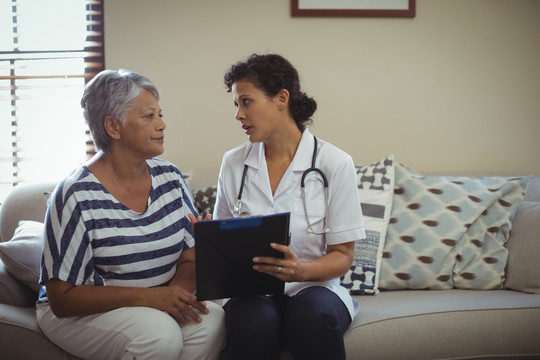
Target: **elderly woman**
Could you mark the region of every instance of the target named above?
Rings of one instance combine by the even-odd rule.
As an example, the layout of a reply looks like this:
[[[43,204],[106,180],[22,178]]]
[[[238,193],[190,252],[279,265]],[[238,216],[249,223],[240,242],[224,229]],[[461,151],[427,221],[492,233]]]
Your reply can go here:
[[[154,157],[163,153],[165,125],[160,107],[158,89],[146,78],[134,72],[106,70],[99,74],[87,85],[81,101],[85,117],[99,152],[90,160],[76,169],[58,185],[50,199],[45,220],[46,227],[40,281],[43,286],[37,305],[37,321],[48,338],[66,351],[86,359],[216,359],[223,347],[225,339],[223,309],[213,303],[198,302],[193,293],[195,286],[194,241],[191,221],[198,220],[185,182],[179,170],[172,164]]]

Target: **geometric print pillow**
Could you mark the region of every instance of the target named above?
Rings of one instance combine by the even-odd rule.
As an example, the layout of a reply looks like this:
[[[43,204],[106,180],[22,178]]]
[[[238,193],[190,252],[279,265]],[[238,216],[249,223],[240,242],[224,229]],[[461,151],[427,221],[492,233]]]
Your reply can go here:
[[[531,177],[490,177],[480,178],[458,177],[424,177],[396,163],[395,168],[395,191],[381,268],[380,288],[391,290],[402,289],[497,289],[502,287],[508,252],[504,245],[509,235],[512,217],[522,199]]]
[[[370,165],[357,165],[356,170],[359,196],[361,203],[366,235],[367,238],[355,241],[354,258],[351,268],[341,279],[341,284],[353,295],[368,294],[374,295],[378,293],[378,286],[380,269],[384,244],[391,212],[392,200],[394,189],[394,156],[390,155]]]
[[[205,187],[207,188],[198,189],[193,192],[194,205],[197,210],[198,214],[204,218],[208,214],[212,215],[215,204],[216,197],[217,191],[217,186]]]

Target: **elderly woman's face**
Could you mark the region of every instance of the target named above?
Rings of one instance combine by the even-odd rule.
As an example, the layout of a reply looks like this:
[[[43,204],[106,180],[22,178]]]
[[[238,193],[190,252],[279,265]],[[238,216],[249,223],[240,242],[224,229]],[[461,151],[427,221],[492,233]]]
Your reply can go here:
[[[136,100],[132,109],[126,113],[125,124],[121,131],[120,141],[123,147],[134,154],[147,158],[154,157],[163,153],[164,149],[164,131],[166,127],[165,123],[162,118],[162,112],[158,102],[153,94],[145,90],[143,90]]]

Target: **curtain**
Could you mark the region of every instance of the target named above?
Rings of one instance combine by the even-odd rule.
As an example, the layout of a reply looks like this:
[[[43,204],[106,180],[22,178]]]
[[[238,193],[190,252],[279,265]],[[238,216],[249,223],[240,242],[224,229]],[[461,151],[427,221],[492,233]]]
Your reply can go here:
[[[12,187],[22,182],[50,180],[55,181],[67,176],[71,170],[95,152],[80,106],[80,100],[84,86],[94,75],[104,69],[103,16],[103,0],[0,0],[0,204]]]

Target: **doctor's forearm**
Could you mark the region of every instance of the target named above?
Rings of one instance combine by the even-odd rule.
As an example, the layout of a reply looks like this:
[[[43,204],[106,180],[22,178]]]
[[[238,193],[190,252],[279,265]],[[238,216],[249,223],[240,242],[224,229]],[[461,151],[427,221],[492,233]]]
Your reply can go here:
[[[316,260],[306,261],[302,262],[300,268],[301,270],[299,275],[302,281],[327,281],[344,275],[348,270],[352,264],[354,253],[354,243],[349,243],[345,244],[335,245],[328,247],[329,251],[326,255]]]

